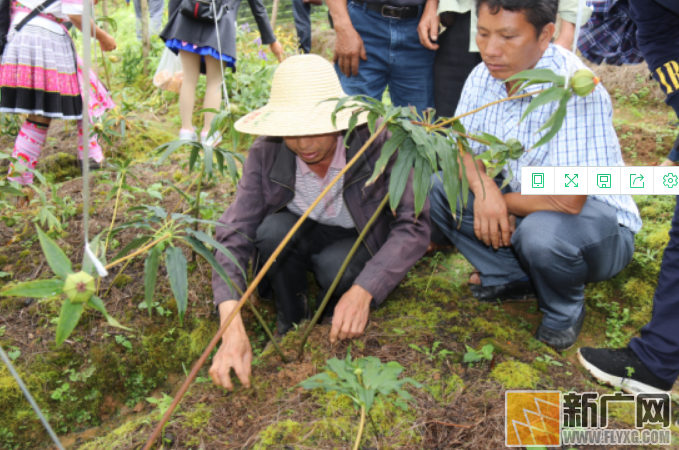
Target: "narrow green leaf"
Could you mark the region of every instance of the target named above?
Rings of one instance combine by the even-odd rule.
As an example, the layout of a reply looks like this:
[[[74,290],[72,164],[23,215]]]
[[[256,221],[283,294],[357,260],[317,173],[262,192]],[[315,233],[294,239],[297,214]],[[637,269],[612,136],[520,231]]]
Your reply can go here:
[[[72,266],[70,261],[56,243],[49,237],[38,227],[36,227],[43,252],[50,267],[55,274],[60,277],[65,279],[69,274],[73,273]]]
[[[422,210],[429,192],[431,184],[431,176],[433,173],[432,167],[424,157],[417,155],[415,162],[413,185],[415,212],[415,216],[418,217]]]
[[[166,251],[166,265],[171,286],[177,305],[180,321],[183,325],[183,319],[187,309],[188,299],[187,261],[180,248],[175,247],[169,247]]]
[[[368,116],[367,120],[370,133],[372,136],[375,132],[376,126],[376,122],[379,117],[379,113],[375,111],[371,111],[368,115]]]
[[[67,297],[63,302],[58,322],[56,332],[56,342],[57,346],[61,345],[70,335],[72,333],[80,319],[83,312],[83,303],[76,304],[72,303]]]
[[[564,77],[557,74],[550,69],[532,69],[530,70],[522,71],[506,79],[505,82],[508,82],[516,80],[527,80],[539,83],[544,83],[551,82],[557,85],[563,84],[565,80]]]
[[[154,246],[149,252],[145,262],[144,272],[145,272],[144,284],[145,292],[145,301],[149,315],[151,317],[152,301],[157,280],[158,269],[160,256],[160,249],[158,246]]]
[[[212,266],[214,271],[219,275],[234,292],[236,292],[235,285],[219,262],[216,259],[212,252],[207,249],[202,243],[193,237],[189,236],[182,238]]]
[[[192,172],[199,154],[199,149],[196,147],[192,147],[189,159],[189,172]]]
[[[55,278],[54,279],[44,280],[37,280],[20,283],[6,290],[0,291],[0,296],[17,297],[44,298],[61,294],[64,284],[64,280]]]
[[[407,184],[414,161],[416,155],[415,144],[411,138],[406,138],[399,151],[398,156],[391,173],[389,185],[390,201],[390,209],[395,213]]]
[[[559,106],[552,116],[553,118],[551,128],[532,148],[534,149],[543,145],[550,141],[558,132],[561,128],[567,112],[567,104],[572,95],[570,91],[565,95],[563,96],[559,104]]]
[[[247,278],[245,271],[240,265],[234,255],[222,244],[214,238],[199,230],[194,230],[187,227],[186,231],[191,234],[195,236],[198,240],[203,242],[212,246],[217,250],[218,250],[233,262],[236,267],[240,270],[242,274],[244,279],[248,279]]]
[[[132,329],[127,327],[122,326],[118,321],[107,313],[104,303],[100,297],[93,296],[88,300],[87,304],[96,310],[102,313],[107,321],[108,324],[117,328],[124,329],[122,330],[132,331]]]
[[[519,123],[523,121],[529,114],[539,107],[551,102],[556,101],[561,99],[567,92],[564,88],[555,86],[551,88],[540,94],[531,101],[528,107],[522,116]]]
[[[349,148],[349,144],[348,142],[351,135],[357,124],[358,118],[358,113],[353,113],[349,121],[348,128],[345,134],[344,143],[345,147]]]
[[[370,179],[366,182],[366,186],[373,184],[376,179],[383,173],[388,163],[392,156],[407,137],[407,133],[399,127],[394,129],[391,134],[391,138],[383,145],[380,156],[376,162],[374,172]]]

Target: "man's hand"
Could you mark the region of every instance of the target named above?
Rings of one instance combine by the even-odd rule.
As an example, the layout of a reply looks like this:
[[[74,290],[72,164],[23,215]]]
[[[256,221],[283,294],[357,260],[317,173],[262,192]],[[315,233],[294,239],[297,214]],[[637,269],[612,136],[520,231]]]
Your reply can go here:
[[[102,51],[107,52],[113,51],[118,47],[115,40],[112,36],[102,31],[96,35],[101,47]]]
[[[483,192],[475,192],[474,211],[474,231],[477,238],[481,240],[487,245],[492,245],[495,250],[502,246],[506,246],[510,243],[511,235],[509,220],[506,203],[501,192],[493,182],[486,177],[485,186],[486,197],[483,199]]]
[[[434,41],[438,41],[439,23],[439,17],[437,12],[438,6],[438,0],[428,0],[426,4],[417,30],[418,30],[419,38],[422,45],[429,50],[436,50],[440,47]]]
[[[230,373],[232,369],[245,388],[250,388],[251,365],[253,357],[251,345],[243,324],[240,313],[238,313],[224,333],[222,344],[215,356],[211,367],[208,373],[216,385],[223,387],[229,390],[233,390],[233,386]],[[224,323],[238,302],[235,301],[227,301],[219,305],[221,322]]]
[[[369,314],[370,303],[372,299],[372,295],[358,285],[353,285],[342,297],[335,308],[330,336],[330,342],[335,343],[339,337],[340,340],[357,337],[362,334],[365,329],[368,320]]]
[[[359,58],[367,62],[367,54],[361,37],[351,24],[341,27],[336,24],[335,28],[337,37],[336,36],[335,50],[332,62],[337,63],[339,60],[339,66],[342,73],[348,77],[358,75],[359,67]]]
[[[284,52],[282,46],[279,41],[276,41],[271,44],[270,45],[270,49],[272,52],[276,57],[279,63],[283,61],[284,57]]]

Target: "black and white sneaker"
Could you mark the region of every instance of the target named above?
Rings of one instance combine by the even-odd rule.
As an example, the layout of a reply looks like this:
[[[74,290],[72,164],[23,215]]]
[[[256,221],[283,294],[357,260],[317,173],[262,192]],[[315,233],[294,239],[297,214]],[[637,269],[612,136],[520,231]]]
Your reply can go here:
[[[618,387],[628,394],[643,393],[667,393],[672,389],[673,383],[666,382],[649,371],[634,352],[630,348],[610,349],[602,349],[583,347],[578,350],[577,356],[580,362],[595,379],[614,387]]]

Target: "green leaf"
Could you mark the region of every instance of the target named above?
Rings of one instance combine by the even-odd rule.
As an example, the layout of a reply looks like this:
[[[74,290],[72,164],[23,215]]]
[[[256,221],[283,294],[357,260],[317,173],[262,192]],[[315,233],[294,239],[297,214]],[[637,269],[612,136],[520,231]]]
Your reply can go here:
[[[551,128],[537,143],[533,145],[533,149],[540,147],[550,141],[558,132],[561,128],[567,112],[567,104],[573,94],[570,91],[561,98],[558,109],[553,114],[547,122],[551,123]],[[544,124],[541,130],[545,128]]]
[[[123,326],[114,318],[107,313],[104,303],[100,297],[92,296],[87,303],[90,306],[103,314],[108,324],[114,327],[122,329],[128,331],[132,331],[132,329]]]
[[[20,283],[6,290],[0,291],[0,295],[4,296],[19,297],[44,298],[61,294],[64,284],[64,280],[56,278],[52,279],[46,280],[37,280]]]
[[[348,142],[351,135],[357,124],[359,114],[354,112],[351,116],[349,121],[347,130],[345,134],[344,143],[345,147],[349,148],[349,144]]]
[[[56,243],[49,237],[38,227],[36,227],[43,252],[52,271],[58,276],[65,279],[69,274],[73,273],[72,266],[70,261]]]
[[[56,342],[57,346],[61,345],[70,335],[72,333],[79,321],[83,312],[83,304],[73,304],[68,298],[63,301],[60,315],[58,321],[56,332]]]
[[[523,121],[529,114],[539,107],[551,102],[559,100],[567,93],[566,89],[556,86],[546,90],[533,99],[524,113],[521,118],[519,123]]]
[[[413,182],[414,201],[415,211],[415,216],[418,217],[422,210],[428,195],[431,185],[431,178],[433,171],[432,167],[425,158],[419,155],[416,156],[415,163]]]
[[[216,259],[212,252],[207,249],[200,241],[190,236],[183,237],[183,239],[212,266],[214,271],[219,275],[234,292],[239,291],[235,287],[235,285],[219,262]]]
[[[376,122],[379,117],[379,113],[375,111],[371,111],[368,115],[367,122],[368,122],[368,126],[371,136],[375,133],[376,126]]]
[[[187,309],[188,299],[187,261],[180,248],[175,247],[169,247],[166,251],[166,265],[171,286],[177,305],[180,321],[183,325],[183,318]]]
[[[530,70],[522,71],[506,79],[505,82],[508,82],[516,80],[527,80],[533,84],[552,82],[556,85],[563,85],[565,82],[565,77],[558,75],[550,69],[532,69]]]
[[[160,255],[160,250],[159,246],[154,246],[149,252],[145,262],[144,270],[145,274],[144,282],[145,296],[145,301],[149,315],[151,317],[152,301],[156,286]]]
[[[240,265],[237,260],[231,252],[218,241],[212,237],[203,232],[199,230],[194,230],[187,227],[186,232],[192,234],[199,240],[214,247],[214,248],[218,250],[233,262],[236,267],[240,270],[242,274],[244,279],[248,279],[247,278],[245,271]]]
[[[391,138],[383,145],[380,156],[376,162],[374,172],[370,179],[366,182],[366,186],[373,184],[378,177],[383,173],[388,163],[392,156],[407,137],[407,133],[400,127],[395,127],[391,134]]]
[[[205,172],[209,177],[213,177],[213,149],[211,146],[203,145],[204,155]]]
[[[460,182],[458,173],[457,154],[457,149],[452,147],[449,141],[443,137],[438,137],[436,143],[436,148],[443,174],[443,185],[453,216],[456,217],[457,205],[457,201],[460,190]],[[456,142],[452,144],[457,146]]]
[[[132,251],[139,248],[151,240],[152,236],[141,236],[137,237],[128,243],[124,248],[120,250],[112,260],[112,261],[116,261],[121,258],[125,256]]]
[[[402,145],[390,176],[389,188],[390,198],[390,207],[395,214],[408,181],[410,172],[416,155],[415,144],[411,138],[407,138]]]

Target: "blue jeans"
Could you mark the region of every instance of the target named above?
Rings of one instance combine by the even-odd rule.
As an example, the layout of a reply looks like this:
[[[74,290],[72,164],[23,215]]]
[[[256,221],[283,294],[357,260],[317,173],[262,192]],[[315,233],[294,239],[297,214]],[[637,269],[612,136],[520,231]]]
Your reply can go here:
[[[311,25],[311,5],[308,3],[304,3],[303,0],[292,0],[293,8],[293,14],[298,40],[299,49],[301,49],[303,53],[310,53],[312,40],[311,37],[312,30]]]
[[[517,219],[517,228],[511,239],[512,247],[495,250],[476,238],[473,227],[473,211],[474,195],[470,192],[467,207],[463,212],[458,202],[457,215],[461,222],[454,220],[442,182],[434,174],[432,191],[429,196],[431,204],[431,218],[458,249],[481,274],[482,286],[491,286],[505,284],[530,275],[538,294],[538,305],[544,314],[542,325],[555,330],[563,330],[573,326],[584,306],[584,291],[585,283],[604,281],[616,275],[631,261],[634,253],[634,235],[629,228],[619,225],[616,212],[612,207],[591,198],[587,200],[580,214],[574,215],[550,211],[535,212],[524,218]]]
[[[664,380],[674,383],[679,375],[679,333],[677,329],[679,322],[679,197],[677,197],[677,203],[670,232],[670,241],[664,252],[658,283],[654,297],[652,319],[641,331],[640,337],[632,339],[629,346],[652,373]]]
[[[413,106],[422,111],[429,107],[434,107],[433,90],[433,64],[435,52],[427,49],[421,45],[417,29],[421,16],[409,19],[392,19],[383,17],[378,13],[367,9],[366,4],[360,5],[350,1],[348,5],[348,11],[353,25],[363,41],[367,56],[367,61],[360,60],[358,75],[347,77],[341,72],[338,63],[335,67],[343,89],[349,95],[365,95],[381,100],[385,89],[388,85],[392,103],[397,106]]]
[[[164,0],[148,0],[149,16],[149,29],[150,35],[156,35],[161,32],[164,7]],[[135,14],[137,19],[136,28],[137,39],[141,41],[142,38],[141,33],[141,4],[140,0],[133,0],[135,10]]]

